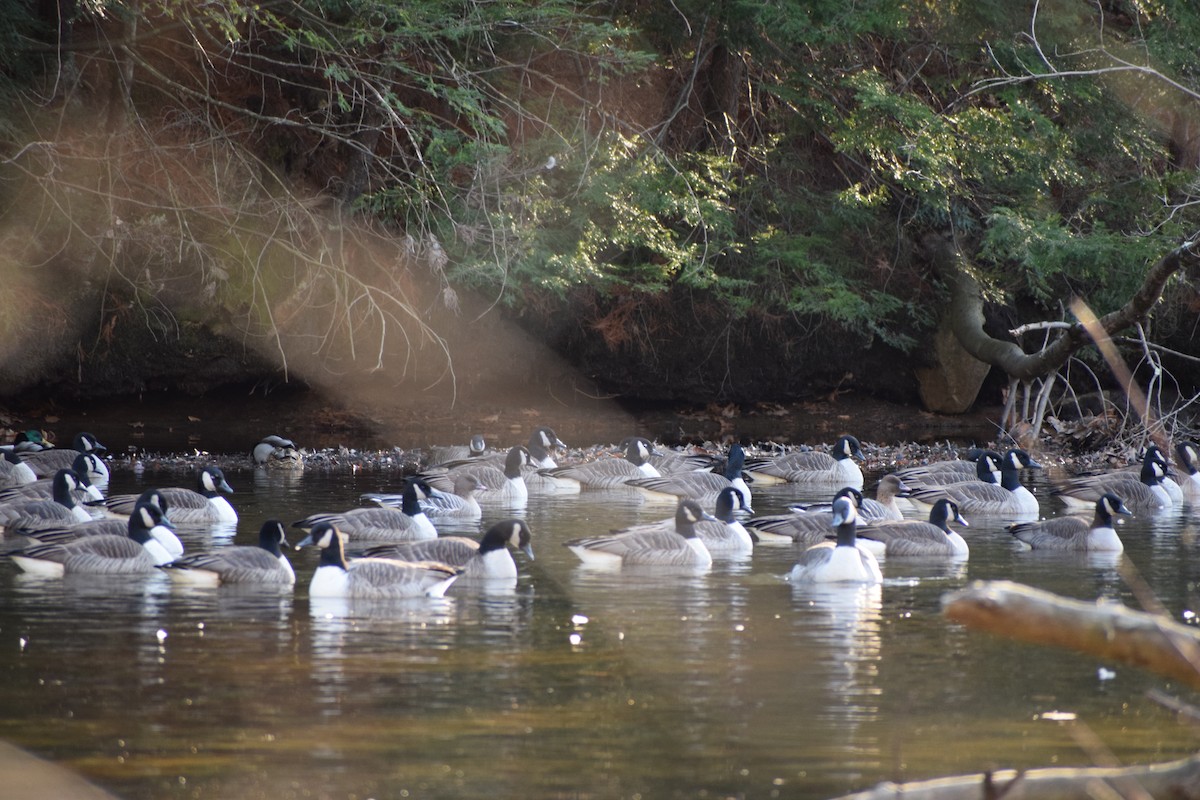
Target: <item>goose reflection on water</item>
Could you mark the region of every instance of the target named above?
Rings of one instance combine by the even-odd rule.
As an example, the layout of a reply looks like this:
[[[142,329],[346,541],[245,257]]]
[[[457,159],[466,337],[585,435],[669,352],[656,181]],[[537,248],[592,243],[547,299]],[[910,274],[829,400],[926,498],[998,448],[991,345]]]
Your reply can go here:
[[[823,700],[823,705],[812,711],[834,738],[826,744],[832,750],[842,753],[839,770],[850,779],[877,770],[882,762],[883,754],[874,738],[863,731],[879,717],[882,692],[878,671],[882,656],[882,610],[884,586],[829,582],[825,584],[792,585],[793,603],[805,622],[798,631],[806,641],[799,646],[822,653],[823,691],[814,694]]]
[[[310,668],[314,686],[314,701],[323,714],[341,714],[344,700],[355,693],[367,696],[373,693],[374,680],[364,680],[361,670],[355,668],[357,663],[375,663],[384,654],[394,654],[396,659],[427,661],[453,645],[456,599],[451,597],[384,600],[340,597],[311,597],[308,601],[310,618],[311,656]]]

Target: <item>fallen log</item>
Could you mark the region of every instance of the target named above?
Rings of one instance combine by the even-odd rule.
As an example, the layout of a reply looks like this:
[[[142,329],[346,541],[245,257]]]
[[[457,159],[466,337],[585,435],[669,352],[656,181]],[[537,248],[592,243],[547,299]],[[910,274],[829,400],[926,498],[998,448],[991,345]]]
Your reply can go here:
[[[1022,772],[1009,770],[901,784],[883,783],[870,790],[842,797],[836,800],[1001,800],[1096,800],[1100,798],[1170,798],[1174,800],[1200,800],[1200,755],[1181,760],[1148,766],[1120,768],[1039,769]]]
[[[1082,602],[1007,581],[978,582],[943,597],[943,615],[971,628],[1027,642],[1065,647],[1083,653],[1148,669],[1200,689],[1200,637],[1195,630],[1158,615],[1133,610],[1111,601]],[[884,782],[869,790],[845,796],[837,800],[1051,800],[1093,800],[1100,798],[1200,800],[1200,754],[1182,760],[1147,766],[1007,770],[900,784]]]
[[[1105,600],[1087,602],[1070,599],[1008,581],[978,582],[942,597],[943,614],[949,619],[975,629],[1032,643],[1060,646],[1098,657],[1144,668],[1194,688],[1200,688],[1200,637],[1196,630],[1160,616],[1130,609],[1116,602]]]

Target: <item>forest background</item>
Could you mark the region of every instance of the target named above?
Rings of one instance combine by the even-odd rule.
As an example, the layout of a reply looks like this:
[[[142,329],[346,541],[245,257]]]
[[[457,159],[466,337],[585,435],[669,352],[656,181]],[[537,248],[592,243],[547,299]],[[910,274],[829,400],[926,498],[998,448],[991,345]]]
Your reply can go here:
[[[1200,53],[1200,8],[1186,0],[1006,3],[681,0],[630,3],[325,0],[214,3],[0,0],[7,24],[0,31],[0,154],[0,363],[4,396],[74,398],[273,384],[399,388],[446,402],[516,384],[635,399],[746,403],[808,399],[848,390],[952,412],[1004,395],[1014,374],[958,351],[954,315],[980,312],[987,335],[1035,353],[1063,326],[1076,296],[1102,315],[1135,297],[1152,267],[1200,232]],[[1183,403],[1196,394],[1197,265],[1188,257],[1166,275],[1160,293],[1117,341],[1132,363]],[[1062,382],[1079,393],[1112,386],[1098,356],[1085,349],[1067,358]],[[955,288],[967,281],[979,305],[968,310]]]

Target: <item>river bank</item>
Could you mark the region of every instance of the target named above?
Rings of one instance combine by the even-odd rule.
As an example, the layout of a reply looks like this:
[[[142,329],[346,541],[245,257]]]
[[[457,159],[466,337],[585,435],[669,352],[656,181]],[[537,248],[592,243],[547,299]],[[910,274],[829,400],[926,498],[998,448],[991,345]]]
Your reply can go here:
[[[962,415],[941,415],[851,392],[819,402],[697,406],[640,404],[576,395],[573,399],[523,397],[456,403],[410,395],[390,403],[370,402],[350,403],[315,389],[290,388],[266,393],[223,393],[201,396],[150,396],[96,404],[87,408],[48,404],[0,411],[0,436],[9,439],[15,432],[34,428],[59,445],[67,445],[76,431],[90,431],[108,446],[114,468],[191,468],[197,461],[214,462],[228,468],[250,467],[248,452],[265,434],[278,434],[292,439],[302,448],[309,468],[412,471],[423,461],[425,447],[465,442],[473,433],[482,433],[491,446],[503,447],[524,441],[533,427],[547,424],[570,446],[566,458],[587,458],[592,450],[637,433],[665,444],[718,447],[734,440],[767,448],[828,445],[845,432],[862,440],[869,470],[880,472],[910,464],[952,457],[959,450],[978,444],[997,444],[998,408],[981,408]],[[1042,437],[1038,457],[1052,464],[1075,470],[1125,462],[1120,447],[1074,452],[1062,438]]]
[[[404,449],[466,441],[473,433],[481,433],[496,445],[522,441],[533,426],[550,425],[571,446],[614,442],[635,432],[668,444],[731,440],[801,444],[831,442],[844,432],[876,444],[946,441],[972,444],[993,439],[999,409],[984,408],[962,415],[938,415],[862,395],[846,394],[823,402],[704,405],[650,404],[577,396],[568,399],[523,397],[452,403],[443,398],[398,397],[392,402],[348,402],[324,392],[297,388],[261,393],[224,392],[201,396],[171,395],[135,397],[83,407],[48,403],[22,408],[10,406],[0,412],[0,425],[12,431],[35,428],[60,445],[67,443],[77,430],[88,430],[121,451],[188,452],[198,449],[216,453],[248,451],[264,434],[276,433],[313,448],[346,447],[382,449]]]

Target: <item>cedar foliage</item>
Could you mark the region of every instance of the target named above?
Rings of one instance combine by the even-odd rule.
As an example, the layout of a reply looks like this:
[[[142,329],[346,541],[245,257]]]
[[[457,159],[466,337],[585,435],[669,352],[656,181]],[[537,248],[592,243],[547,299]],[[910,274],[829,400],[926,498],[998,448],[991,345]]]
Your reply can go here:
[[[57,6],[5,4],[11,23],[0,39],[4,116],[0,207],[40,235],[10,269],[43,265],[58,251],[94,280],[114,269],[148,322],[167,332],[180,318],[224,319],[269,341],[281,325],[270,306],[327,282],[346,303],[334,314],[348,330],[369,330],[383,352],[389,323],[411,325],[418,317],[410,287],[383,257],[366,274],[346,275],[311,206],[323,198],[395,242],[408,267],[427,270],[448,306],[458,290],[477,290],[527,314],[551,317],[566,307],[586,312],[572,324],[610,348],[653,349],[656,329],[631,334],[623,323],[634,309],[684,303],[708,320],[746,320],[782,339],[841,331],[858,343],[909,352],[931,328],[945,292],[920,249],[928,232],[953,235],[990,299],[1014,317],[1059,316],[1059,299],[1079,293],[1101,313],[1122,303],[1154,260],[1197,229],[1194,170],[1200,160],[1191,55],[1200,17],[1189,2],[1041,3],[1032,31],[1029,9],[998,0],[967,4],[879,0],[778,4],[731,0],[599,4],[557,0],[526,4],[374,0],[275,0],[263,4],[59,0]],[[1072,76],[1023,81],[1031,72],[1072,71]],[[98,201],[86,206],[73,194],[82,186]],[[1122,62],[1156,70],[1102,71]],[[162,286],[179,286],[175,300],[160,300]],[[62,167],[82,179],[64,185]],[[158,153],[152,169],[140,154]]]

